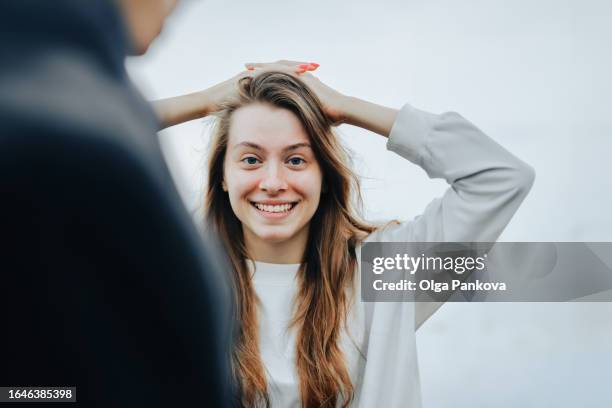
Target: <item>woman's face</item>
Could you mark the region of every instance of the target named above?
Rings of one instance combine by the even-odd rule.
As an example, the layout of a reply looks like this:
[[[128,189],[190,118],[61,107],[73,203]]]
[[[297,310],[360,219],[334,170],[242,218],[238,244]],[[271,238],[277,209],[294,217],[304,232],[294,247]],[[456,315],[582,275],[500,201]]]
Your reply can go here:
[[[308,225],[319,204],[322,184],[322,171],[311,147],[309,138],[297,116],[288,110],[261,103],[256,103],[241,108],[235,111],[231,117],[228,144],[225,159],[223,189],[227,191],[233,212],[242,223],[244,231],[252,238],[271,243],[281,243],[308,234]]]

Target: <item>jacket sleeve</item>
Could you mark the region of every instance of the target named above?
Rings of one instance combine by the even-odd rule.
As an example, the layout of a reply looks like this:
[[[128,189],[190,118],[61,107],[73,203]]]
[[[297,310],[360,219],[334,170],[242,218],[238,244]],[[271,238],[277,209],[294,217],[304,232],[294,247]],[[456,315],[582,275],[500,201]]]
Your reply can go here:
[[[419,110],[406,104],[399,113],[390,133],[387,148],[424,169],[430,178],[444,178],[450,186],[441,198],[434,199],[426,208],[422,214],[411,221],[398,224],[383,230],[378,237],[378,241],[425,242],[495,242],[533,185],[535,174],[534,169],[513,155],[457,113],[451,112],[438,115]],[[428,304],[421,302],[416,305],[416,327],[420,326],[442,303]]]

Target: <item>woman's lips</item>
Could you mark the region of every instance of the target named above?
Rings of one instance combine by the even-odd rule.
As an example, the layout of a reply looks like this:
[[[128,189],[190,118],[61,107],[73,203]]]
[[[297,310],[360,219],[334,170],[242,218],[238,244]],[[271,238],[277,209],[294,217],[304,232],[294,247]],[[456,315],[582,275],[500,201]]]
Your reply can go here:
[[[277,219],[284,218],[290,215],[298,204],[298,202],[287,203],[283,204],[279,204],[273,205],[251,202],[252,207],[257,211],[257,213],[265,218],[272,219]]]

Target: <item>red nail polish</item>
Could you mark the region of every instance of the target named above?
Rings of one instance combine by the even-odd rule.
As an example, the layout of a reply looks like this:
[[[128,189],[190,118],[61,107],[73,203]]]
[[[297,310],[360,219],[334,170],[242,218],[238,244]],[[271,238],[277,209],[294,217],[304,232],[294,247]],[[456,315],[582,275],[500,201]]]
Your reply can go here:
[[[309,64],[302,64],[298,65],[298,68],[305,70],[309,68]]]
[[[320,64],[312,62],[308,64],[310,64],[310,65],[315,67],[315,69],[319,67],[320,65]]]

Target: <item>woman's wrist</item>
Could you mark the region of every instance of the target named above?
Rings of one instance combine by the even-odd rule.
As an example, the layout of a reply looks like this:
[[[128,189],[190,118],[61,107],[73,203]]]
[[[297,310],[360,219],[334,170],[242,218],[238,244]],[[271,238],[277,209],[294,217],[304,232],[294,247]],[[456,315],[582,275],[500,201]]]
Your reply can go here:
[[[379,105],[354,97],[344,97],[341,103],[341,115],[344,123],[360,127],[374,132],[386,137],[388,137],[397,116],[398,110]]]
[[[211,103],[206,91],[202,91],[193,93],[164,99],[152,102],[163,128],[175,125],[192,120],[201,118],[209,114],[212,110]]]
[[[360,101],[359,99],[351,96],[347,96],[343,95],[340,101],[340,115],[343,124],[356,125],[358,122],[358,111],[357,106]]]
[[[197,118],[202,118],[207,116],[212,113],[215,109],[211,100],[210,96],[206,90],[193,93],[194,113],[199,117]]]

